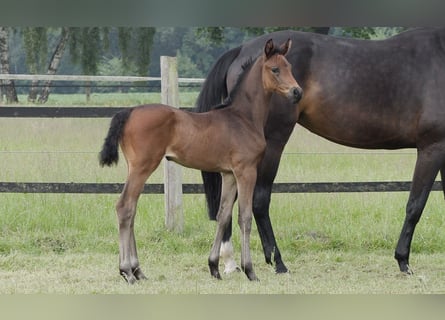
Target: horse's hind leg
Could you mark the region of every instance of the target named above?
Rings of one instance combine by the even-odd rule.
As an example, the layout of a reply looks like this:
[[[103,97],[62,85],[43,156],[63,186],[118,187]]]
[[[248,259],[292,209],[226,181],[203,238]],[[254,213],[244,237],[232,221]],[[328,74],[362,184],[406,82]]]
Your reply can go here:
[[[233,206],[236,196],[236,181],[234,175],[230,173],[222,173],[222,191],[221,196],[220,207],[217,216],[217,229],[214,242],[212,247],[208,261],[209,266],[211,275],[217,279],[221,279],[221,277],[218,269],[221,244],[223,238],[224,232],[231,220]]]
[[[442,188],[444,195],[444,199],[445,197],[445,165],[440,169],[441,181]]]
[[[140,268],[138,258],[134,233],[134,221],[136,213],[137,202],[146,181],[152,170],[138,170],[130,167],[128,177],[121,195],[116,205],[119,229],[119,265],[120,273],[128,283],[133,284],[136,280],[147,279]]]
[[[443,149],[436,146],[419,150],[410,193],[408,202],[406,208],[406,216],[395,252],[395,257],[398,262],[401,271],[408,274],[412,273],[409,264],[409,260],[410,248],[415,228],[421,216],[430,192],[433,184],[440,168],[444,165]]]

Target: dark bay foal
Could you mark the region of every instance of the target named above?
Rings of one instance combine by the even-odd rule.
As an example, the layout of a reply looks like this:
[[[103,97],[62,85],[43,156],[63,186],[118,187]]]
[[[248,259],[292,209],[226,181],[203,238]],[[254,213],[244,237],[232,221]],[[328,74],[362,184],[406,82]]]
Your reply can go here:
[[[208,171],[222,173],[222,190],[216,235],[208,261],[211,275],[219,279],[221,278],[218,268],[220,250],[223,234],[231,220],[233,204],[238,194],[239,212],[238,221],[241,233],[241,267],[250,280],[257,280],[252,264],[250,249],[250,237],[252,217],[252,198],[257,175],[257,168],[262,158],[266,144],[264,133],[264,128],[269,111],[269,104],[272,94],[276,93],[286,98],[292,107],[301,97],[302,90],[292,75],[291,66],[285,57],[291,45],[291,41],[287,40],[282,46],[276,47],[272,40],[268,40],[263,48],[263,54],[243,67],[243,71],[231,97],[217,109],[204,113],[195,113],[183,111],[166,105],[158,104],[142,105],[117,113],[113,118],[100,155],[100,164],[110,166],[118,161],[118,146],[120,145],[128,166],[128,175],[124,188],[116,205],[119,227],[120,274],[130,283],[146,278],[139,265],[134,232],[134,224],[137,202],[146,181],[164,157],[187,167]]]

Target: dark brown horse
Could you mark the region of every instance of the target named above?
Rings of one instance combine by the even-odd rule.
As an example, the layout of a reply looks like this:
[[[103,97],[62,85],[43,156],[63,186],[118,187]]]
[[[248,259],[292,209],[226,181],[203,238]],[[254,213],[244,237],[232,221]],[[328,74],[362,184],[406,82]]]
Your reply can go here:
[[[411,273],[409,262],[410,247],[416,225],[420,218],[436,176],[440,170],[443,186],[445,181],[445,28],[423,28],[405,32],[391,38],[379,41],[348,39],[303,32],[285,31],[267,34],[277,41],[290,38],[294,44],[287,57],[293,68],[293,74],[304,90],[304,97],[296,108],[292,109],[288,102],[277,96],[272,97],[271,111],[265,127],[266,147],[265,155],[260,165],[254,195],[254,214],[267,263],[272,263],[273,252],[277,272],[287,272],[276,243],[269,215],[269,207],[272,187],[283,149],[296,123],[319,135],[337,143],[358,148],[373,149],[417,148],[418,154],[409,197],[406,208],[406,216],[395,252],[395,257],[402,272]],[[261,36],[225,53],[216,63],[207,78],[197,102],[197,112],[206,111],[230,92],[245,60],[257,57],[266,36]],[[215,208],[219,203],[220,179],[212,174],[203,172],[204,184],[211,218],[215,218]],[[229,226],[223,242],[230,240],[231,231]]]
[[[184,111],[168,106],[159,104],[145,105],[129,109],[114,115],[100,155],[100,165],[111,165],[118,162],[118,146],[119,142],[128,165],[128,177],[116,207],[119,225],[120,273],[130,283],[146,278],[139,266],[134,233],[134,221],[138,199],[146,181],[164,157],[187,167],[221,173],[223,184],[216,236],[208,261],[211,275],[217,278],[221,278],[218,268],[221,243],[223,235],[231,218],[233,205],[237,194],[239,205],[239,221],[242,243],[241,267],[251,281],[257,279],[252,266],[250,251],[250,236],[252,216],[252,201],[257,172],[257,167],[263,155],[266,144],[264,136],[264,126],[269,112],[270,98],[274,92],[286,99],[291,107],[301,98],[301,89],[293,77],[291,71],[291,67],[284,56],[288,51],[292,41],[288,40],[280,47],[276,47],[270,39],[263,48],[263,54],[243,67],[245,69],[239,78],[236,91],[228,101],[215,110],[200,114]]]

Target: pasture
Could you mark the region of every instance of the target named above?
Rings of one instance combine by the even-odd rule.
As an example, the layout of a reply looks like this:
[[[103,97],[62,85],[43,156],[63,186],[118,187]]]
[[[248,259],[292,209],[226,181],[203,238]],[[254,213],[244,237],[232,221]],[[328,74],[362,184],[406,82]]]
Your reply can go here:
[[[183,233],[178,235],[164,230],[164,198],[159,195],[141,195],[135,229],[140,262],[149,280],[130,286],[118,275],[118,243],[117,222],[114,206],[119,195],[37,194],[0,194],[0,293],[280,293],[445,293],[445,239],[443,194],[439,192],[432,193],[414,236],[411,259],[415,275],[407,276],[400,273],[393,254],[403,221],[407,192],[386,193],[272,194],[271,216],[284,261],[291,272],[283,275],[275,275],[272,266],[265,265],[259,238],[254,224],[252,234],[252,257],[260,282],[250,283],[242,272],[223,276],[223,281],[212,279],[208,271],[207,260],[217,224],[208,220],[203,195],[184,195],[185,224]],[[122,157],[118,167],[100,168],[97,157],[109,124],[109,119],[0,119],[0,157],[2,165],[0,182],[123,182],[126,176],[126,167]],[[410,181],[415,161],[415,150],[383,151],[366,151],[339,146],[316,136],[297,125],[283,156],[276,182],[375,181]],[[122,106],[158,101],[157,94],[130,94],[117,97],[95,94],[90,104]],[[84,97],[52,95],[53,105],[80,105]],[[199,171],[183,169],[185,183],[200,183]],[[193,105],[195,94],[189,93],[180,96],[182,106]],[[234,243],[238,262],[240,249],[239,232],[235,228]],[[149,181],[162,183],[162,166]]]

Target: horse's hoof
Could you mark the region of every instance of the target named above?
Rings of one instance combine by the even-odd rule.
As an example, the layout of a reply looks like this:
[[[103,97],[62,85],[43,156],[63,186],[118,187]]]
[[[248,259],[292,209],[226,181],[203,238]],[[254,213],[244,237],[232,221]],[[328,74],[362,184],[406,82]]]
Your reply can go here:
[[[287,273],[289,272],[287,268],[284,264],[277,264],[275,268],[276,273],[279,274]]]
[[[411,268],[405,258],[404,260],[402,260],[398,261],[400,271],[405,274],[410,275],[414,274],[413,270]]]
[[[413,269],[408,265],[406,265],[406,266],[403,271],[402,269],[401,272],[407,275],[413,275],[414,273]]]

